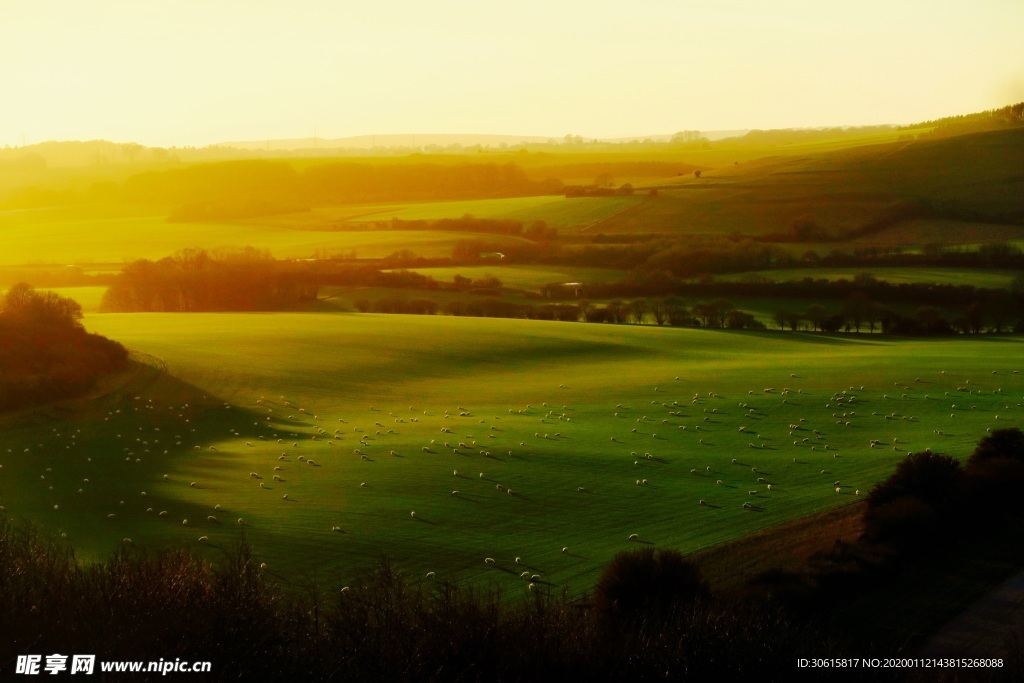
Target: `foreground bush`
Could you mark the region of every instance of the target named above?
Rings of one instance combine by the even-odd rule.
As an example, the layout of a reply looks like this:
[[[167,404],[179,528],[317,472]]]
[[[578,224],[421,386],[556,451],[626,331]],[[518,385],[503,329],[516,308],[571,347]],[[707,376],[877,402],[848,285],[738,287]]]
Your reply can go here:
[[[610,628],[588,606],[548,592],[525,592],[523,600],[501,600],[496,592],[467,590],[442,582],[413,582],[385,560],[363,574],[349,589],[288,590],[272,583],[246,547],[237,548],[217,567],[177,549],[154,554],[131,550],[119,552],[103,563],[86,566],[76,561],[67,547],[46,540],[38,530],[0,519],[0,667],[0,678],[12,673],[17,654],[94,653],[102,660],[211,660],[214,672],[206,680],[357,681],[548,680],[563,676],[593,680],[704,679],[725,675],[757,674],[759,680],[787,680],[797,656],[805,656],[810,642],[816,657],[839,651],[832,642],[776,612],[707,601]],[[659,595],[690,595],[694,586],[671,554],[652,555]],[[677,577],[685,580],[679,587],[669,586]]]

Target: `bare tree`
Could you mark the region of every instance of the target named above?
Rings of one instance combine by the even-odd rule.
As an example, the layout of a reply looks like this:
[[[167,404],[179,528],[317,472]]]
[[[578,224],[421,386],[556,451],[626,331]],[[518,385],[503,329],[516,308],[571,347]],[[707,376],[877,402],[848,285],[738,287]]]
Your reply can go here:
[[[629,303],[629,311],[633,318],[636,324],[642,324],[645,316],[649,309],[647,301],[643,299],[635,299]]]

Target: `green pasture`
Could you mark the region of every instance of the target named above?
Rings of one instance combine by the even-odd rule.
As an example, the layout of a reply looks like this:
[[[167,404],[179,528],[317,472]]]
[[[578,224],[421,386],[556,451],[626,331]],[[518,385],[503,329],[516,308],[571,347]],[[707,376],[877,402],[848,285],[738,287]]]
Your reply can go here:
[[[1020,238],[1021,180],[1019,170],[1024,160],[1024,131],[1012,130],[944,139],[868,144],[831,151],[811,144],[804,154],[764,156],[710,168],[698,178],[682,175],[663,185],[659,196],[600,225],[602,233],[638,233],[679,232],[708,235],[757,234],[789,231],[795,221],[811,220],[833,234],[858,229],[891,215],[892,207],[901,202],[927,208],[937,216],[923,223],[931,241],[948,244],[990,241],[994,233]],[[862,238],[865,243],[881,243],[904,236],[903,225],[897,225],[886,238],[874,234]],[[970,237],[976,231],[982,239]]]
[[[716,279],[724,281],[752,281],[767,280],[777,282],[801,281],[805,279],[836,281],[843,279],[851,281],[860,274],[869,273],[878,280],[898,284],[920,283],[946,285],[969,285],[980,288],[1006,289],[1019,272],[1010,270],[959,268],[870,267],[866,268],[816,268],[767,270],[720,276]]]
[[[972,251],[982,244],[997,242],[1017,243],[1018,248],[1024,239],[1024,226],[1010,223],[994,223],[947,220],[915,220],[899,224],[871,234],[852,240],[849,244],[856,247],[873,246],[888,247],[901,247],[910,252],[920,252],[929,246],[944,247],[954,246]]]
[[[470,214],[483,218],[505,218],[529,223],[539,219],[566,233],[584,229],[637,203],[638,197],[572,198],[546,196],[452,202],[428,202],[398,205],[366,205],[319,209],[308,212],[233,221],[201,223],[168,223],[164,214],[148,209],[101,211],[91,207],[82,208],[80,214],[68,208],[0,212],[0,234],[5,248],[0,253],[0,265],[119,263],[142,258],[159,259],[188,246],[211,249],[248,245],[269,250],[277,258],[304,258],[354,254],[361,258],[382,258],[405,248],[425,257],[449,256],[454,243],[477,234],[439,231],[346,230],[341,228],[371,221],[389,221],[393,216],[407,220],[457,218]],[[489,234],[481,236],[489,242],[514,243],[521,238]]]
[[[469,266],[414,268],[409,270],[432,277],[439,282],[451,283],[456,274],[475,280],[493,276],[501,280],[503,286],[529,290],[537,290],[545,284],[571,282],[595,283],[621,280],[625,276],[622,271],[609,269],[566,266],[524,265],[489,265],[485,266]]]
[[[858,499],[909,451],[930,448],[964,457],[988,428],[1021,423],[1021,342],[1007,339],[904,341],[846,337],[434,317],[312,313],[308,314],[111,314],[87,316],[87,328],[126,343],[144,365],[89,401],[6,418],[0,435],[0,505],[68,539],[81,557],[104,557],[128,539],[140,547],[186,544],[213,558],[245,538],[280,579],[301,587],[309,581],[349,581],[384,554],[415,575],[524,592],[523,571],[541,576],[533,582],[585,591],[614,553],[641,544],[691,551]]]
[[[48,221],[20,220],[10,211],[0,217],[0,234],[5,248],[0,253],[0,265],[39,264],[69,264],[125,262],[143,258],[157,260],[186,247],[208,248],[251,246],[269,250],[276,258],[305,258],[355,254],[361,258],[380,258],[406,248],[426,257],[449,256],[454,243],[469,236],[465,233],[426,231],[340,231],[308,230],[280,225],[264,225],[237,223],[167,223],[163,216],[146,215],[131,217],[75,219],[62,213],[59,220]],[[495,235],[486,238],[500,243],[515,243],[521,238]]]
[[[458,218],[468,214],[480,218],[517,220],[526,225],[540,219],[563,232],[574,232],[606,219],[641,201],[640,197],[627,196],[566,198],[562,196],[541,196],[516,198],[416,203],[381,207],[364,207],[364,213],[349,220],[356,223],[385,220],[396,218],[404,220],[434,220],[448,218]]]

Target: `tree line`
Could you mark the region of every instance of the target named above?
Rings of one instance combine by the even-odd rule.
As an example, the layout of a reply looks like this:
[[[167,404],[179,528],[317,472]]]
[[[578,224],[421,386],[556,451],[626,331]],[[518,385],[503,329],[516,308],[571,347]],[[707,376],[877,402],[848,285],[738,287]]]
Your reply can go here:
[[[359,312],[501,318],[616,324],[646,324],[651,322],[659,326],[677,326],[725,329],[765,329],[765,325],[750,314],[738,309],[730,302],[723,300],[698,303],[690,307],[675,299],[636,299],[629,301],[618,299],[600,305],[584,300],[573,303],[554,303],[536,304],[512,301],[493,296],[484,296],[468,300],[455,300],[440,302],[425,298],[410,298],[398,296],[388,296],[373,300],[364,297],[353,303]],[[484,286],[483,293],[494,292]]]
[[[303,268],[274,260],[268,252],[248,247],[211,253],[203,249],[186,249],[155,262],[144,259],[129,263],[112,283],[103,296],[101,307],[104,311],[121,312],[153,311],[162,312],[242,311],[288,310],[316,298],[319,283]]]
[[[123,367],[127,360],[127,351],[119,344],[99,335],[87,333],[81,325],[82,312],[78,302],[51,292],[39,292],[25,282],[12,286],[0,301],[0,411],[15,410],[60,399],[80,396],[90,390],[101,377]]]

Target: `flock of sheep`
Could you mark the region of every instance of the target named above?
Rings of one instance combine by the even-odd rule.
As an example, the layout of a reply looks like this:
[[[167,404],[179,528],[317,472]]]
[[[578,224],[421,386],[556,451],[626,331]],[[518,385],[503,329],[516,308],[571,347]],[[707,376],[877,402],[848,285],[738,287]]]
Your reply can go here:
[[[30,443],[3,444],[0,457],[31,459],[52,502],[52,516],[45,521],[59,529],[71,526],[75,496],[107,496],[105,505],[76,507],[103,511],[95,523],[115,528],[128,515],[143,515],[192,530],[192,541],[205,544],[234,538],[227,528],[254,528],[293,507],[313,506],[319,513],[302,519],[323,519],[322,528],[296,527],[290,533],[349,533],[361,524],[332,505],[332,499],[352,497],[354,490],[388,487],[404,463],[416,461],[417,499],[428,511],[407,510],[407,523],[435,524],[439,509],[498,494],[508,501],[526,501],[562,488],[565,495],[624,493],[621,485],[714,515],[725,509],[775,513],[753,523],[754,527],[784,521],[791,492],[860,496],[873,482],[864,478],[863,460],[884,457],[892,465],[910,451],[977,439],[977,433],[958,433],[957,414],[992,410],[992,421],[1014,416],[1019,404],[994,383],[949,382],[942,376],[868,387],[859,383],[825,391],[793,372],[785,386],[752,387],[733,395],[695,387],[679,377],[649,388],[632,390],[629,399],[598,406],[563,383],[546,391],[546,400],[477,412],[467,402],[445,407],[376,408],[340,415],[303,406],[284,396],[255,396],[247,405],[166,403],[141,395],[104,415],[102,424],[73,428],[69,422]],[[546,548],[512,549],[499,533],[493,538],[495,552],[462,561],[465,568],[515,568],[525,555],[582,557],[554,536]],[[620,543],[666,543],[636,527],[657,528],[646,521],[642,498],[629,497],[627,504],[635,507],[635,526],[618,529]],[[533,463],[544,461],[560,480],[539,485],[535,476],[525,476]],[[54,470],[63,467],[89,473],[72,486]],[[588,456],[603,463],[604,483],[588,473]],[[542,577],[535,569],[517,574],[533,590]],[[153,498],[181,501],[179,512],[149,504]],[[18,498],[16,490],[5,486],[0,504],[6,507]],[[922,419],[933,428],[928,442],[920,438]],[[137,484],[133,500],[123,491],[126,480]],[[949,409],[948,426],[936,424],[936,415]],[[158,468],[167,470],[148,478],[137,473]],[[551,460],[572,454],[560,470]],[[215,438],[209,426],[220,422],[225,426]],[[572,506],[550,514],[572,517]],[[605,546],[616,541],[595,536],[594,543]],[[119,480],[98,486],[102,476]],[[462,482],[454,489],[446,475]],[[212,457],[219,466],[203,468]]]

